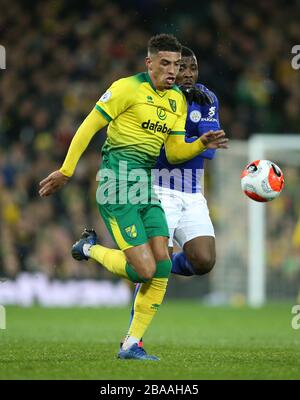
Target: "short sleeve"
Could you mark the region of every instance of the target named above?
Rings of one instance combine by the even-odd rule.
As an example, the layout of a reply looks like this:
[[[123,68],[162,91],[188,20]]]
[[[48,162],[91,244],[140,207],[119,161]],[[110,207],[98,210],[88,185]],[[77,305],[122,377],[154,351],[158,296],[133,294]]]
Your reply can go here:
[[[106,119],[109,122],[116,118],[133,104],[134,96],[134,88],[135,86],[130,78],[124,78],[114,82],[109,88],[100,98],[95,107]]]

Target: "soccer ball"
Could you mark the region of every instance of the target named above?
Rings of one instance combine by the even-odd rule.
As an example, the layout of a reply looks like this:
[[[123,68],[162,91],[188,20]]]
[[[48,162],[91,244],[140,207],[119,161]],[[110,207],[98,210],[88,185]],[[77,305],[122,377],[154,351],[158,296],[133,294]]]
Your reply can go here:
[[[257,160],[250,163],[246,166],[242,172],[241,177],[241,186],[244,193],[250,198],[258,202],[267,202],[277,198],[280,194],[284,186],[284,178],[283,174],[281,170],[276,164],[271,161],[267,160]]]

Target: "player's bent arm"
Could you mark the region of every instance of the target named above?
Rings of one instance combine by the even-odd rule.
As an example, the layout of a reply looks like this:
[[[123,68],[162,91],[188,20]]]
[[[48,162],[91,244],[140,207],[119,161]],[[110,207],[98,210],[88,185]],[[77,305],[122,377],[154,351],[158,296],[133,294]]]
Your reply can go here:
[[[81,156],[87,147],[92,138],[97,132],[108,124],[108,121],[94,108],[82,123],[76,132],[73,138],[67,153],[66,157],[62,166],[59,171],[64,175],[68,177],[71,177]]]
[[[175,164],[182,163],[191,159],[195,157],[207,149],[227,148],[227,143],[228,139],[225,138],[225,134],[223,130],[216,131],[210,131],[201,136],[200,138],[194,141],[189,143],[185,141],[185,132],[171,132],[167,139],[165,143],[165,147],[166,155],[168,160],[171,164]]]
[[[172,164],[182,163],[188,160],[193,158],[206,149],[202,142],[198,139],[194,141],[189,143],[185,142],[185,132],[171,132],[166,141],[165,146],[166,156],[169,162]]]

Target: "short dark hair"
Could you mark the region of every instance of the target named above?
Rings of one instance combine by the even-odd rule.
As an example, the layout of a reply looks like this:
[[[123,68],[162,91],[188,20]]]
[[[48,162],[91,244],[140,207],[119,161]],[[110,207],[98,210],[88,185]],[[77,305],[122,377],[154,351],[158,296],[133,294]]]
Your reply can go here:
[[[189,48],[185,46],[182,46],[181,55],[183,57],[195,57],[196,59],[195,53]]]
[[[152,54],[156,54],[160,51],[166,51],[177,52],[181,53],[182,46],[176,37],[170,34],[159,34],[150,38],[149,42],[148,43],[148,52]]]

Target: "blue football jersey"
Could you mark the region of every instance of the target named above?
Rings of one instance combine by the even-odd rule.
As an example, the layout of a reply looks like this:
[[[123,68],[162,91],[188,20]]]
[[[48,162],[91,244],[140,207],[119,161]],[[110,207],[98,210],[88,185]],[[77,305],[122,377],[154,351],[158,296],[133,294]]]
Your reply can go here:
[[[156,167],[154,183],[157,185],[189,193],[195,193],[201,191],[201,178],[204,168],[204,159],[213,159],[215,155],[215,149],[208,149],[196,157],[181,164],[170,164],[167,159],[164,147],[163,147],[157,162]],[[218,100],[215,94],[201,84],[196,85],[203,90],[208,91],[213,95],[214,101],[212,105],[200,105],[193,102],[192,105],[188,105],[187,118],[185,127],[186,131],[185,141],[190,142],[194,141],[203,134],[211,130],[215,131],[220,129]]]

